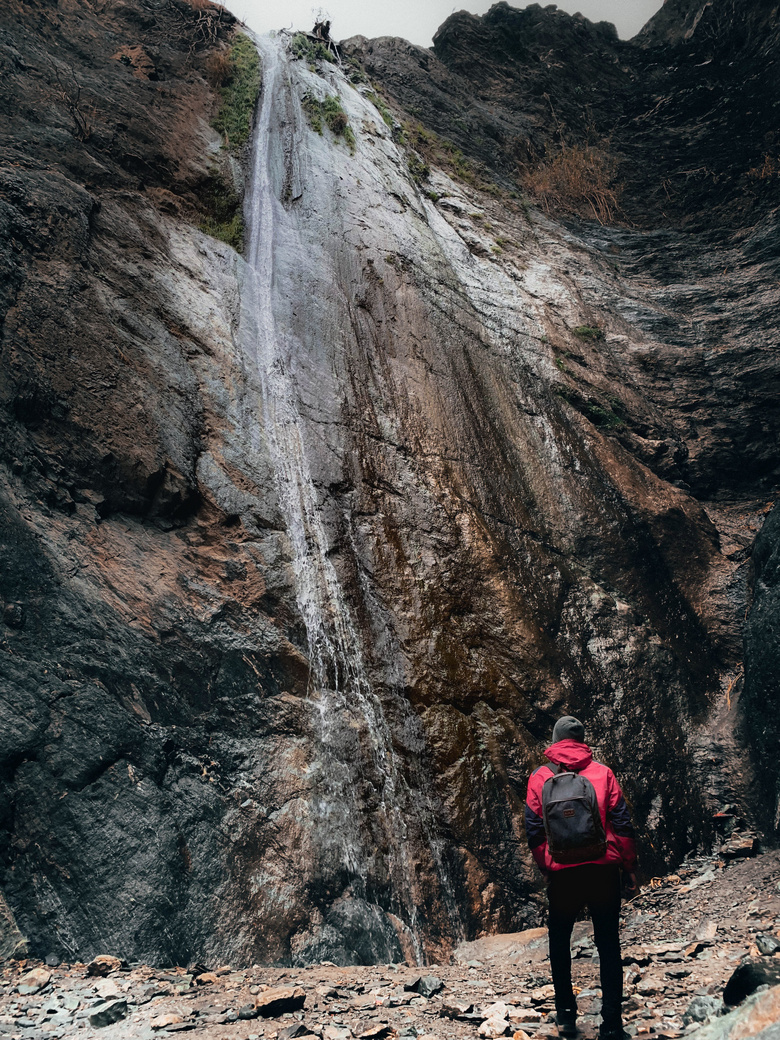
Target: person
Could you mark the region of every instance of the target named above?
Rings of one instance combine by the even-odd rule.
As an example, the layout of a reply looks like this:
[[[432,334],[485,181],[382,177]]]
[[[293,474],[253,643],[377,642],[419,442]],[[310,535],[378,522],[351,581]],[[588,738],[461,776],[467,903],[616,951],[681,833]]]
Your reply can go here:
[[[572,986],[570,941],[574,923],[579,914],[586,906],[593,924],[594,940],[599,953],[602,996],[602,1021],[599,1034],[601,1040],[625,1040],[622,1020],[623,974],[619,935],[619,917],[621,901],[621,867],[625,874],[626,889],[629,894],[636,891],[636,850],[633,826],[627,805],[613,772],[609,768],[593,759],[592,751],[585,742],[584,724],[572,716],[563,716],[555,725],[551,745],[544,753],[553,765],[542,765],[529,777],[525,815],[526,832],[533,857],[548,881],[549,927],[549,952],[555,996],[557,1026],[560,1035],[568,1037],[577,1035],[577,1005]],[[606,839],[606,853],[598,858],[575,863],[556,862],[549,852],[543,817],[542,794],[545,781],[553,774],[564,771],[575,772],[589,780],[595,790]]]

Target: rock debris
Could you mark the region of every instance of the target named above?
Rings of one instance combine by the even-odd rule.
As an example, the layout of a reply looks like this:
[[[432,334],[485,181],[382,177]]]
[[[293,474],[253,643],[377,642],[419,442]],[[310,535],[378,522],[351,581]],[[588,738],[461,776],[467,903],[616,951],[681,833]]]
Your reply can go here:
[[[205,966],[159,969],[105,955],[85,964],[61,964],[48,969],[30,960],[8,962],[0,978],[0,1036],[16,1040],[44,1037],[59,1040],[76,1036],[144,1040],[189,1031],[202,1040],[290,1040],[307,1037],[319,1040],[462,1040],[472,1037],[542,1040],[557,1036],[543,929],[489,937],[461,945],[450,964],[430,965],[427,975],[408,965],[338,966],[329,962],[306,968]],[[729,1021],[721,1017],[766,982],[780,982],[780,852],[768,852],[743,861],[711,857],[686,861],[675,874],[656,879],[623,908],[622,930],[626,987],[625,1020],[630,1036],[675,1039]],[[599,1017],[598,960],[587,922],[575,926],[573,967],[583,1037],[588,1040],[597,1036]],[[116,988],[111,1000],[102,999],[108,982]],[[723,1003],[728,986],[732,989],[731,1004]]]

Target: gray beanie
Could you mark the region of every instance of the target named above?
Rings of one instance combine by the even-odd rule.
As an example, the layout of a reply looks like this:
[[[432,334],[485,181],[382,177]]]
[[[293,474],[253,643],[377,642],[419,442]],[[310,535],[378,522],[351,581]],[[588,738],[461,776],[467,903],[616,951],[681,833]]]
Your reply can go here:
[[[552,740],[553,744],[565,739],[570,739],[583,744],[585,740],[585,732],[583,724],[573,716],[563,716],[558,720],[553,729]]]

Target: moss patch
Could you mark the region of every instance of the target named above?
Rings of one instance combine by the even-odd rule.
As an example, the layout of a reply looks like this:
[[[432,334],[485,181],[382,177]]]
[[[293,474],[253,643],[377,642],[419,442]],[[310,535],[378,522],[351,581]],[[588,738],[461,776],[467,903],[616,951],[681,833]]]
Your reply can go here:
[[[343,109],[339,98],[334,95],[327,95],[321,101],[308,92],[302,99],[302,106],[307,115],[311,127],[319,134],[323,134],[323,127],[327,126],[336,138],[341,137],[347,144],[352,154],[355,150],[356,140],[353,131],[349,124],[347,116]]]
[[[365,96],[377,109],[386,125],[392,129],[394,124],[393,115],[376,92],[368,91]]]
[[[231,246],[238,252],[243,251],[244,239],[244,225],[241,199],[232,186],[221,172],[215,171],[207,184],[202,197],[206,215],[199,228],[207,234],[224,242]]]
[[[221,90],[221,103],[219,111],[212,124],[225,138],[225,146],[232,151],[240,149],[250,137],[254,113],[261,86],[261,68],[259,56],[253,42],[245,35],[239,33],[229,52],[224,84]]]
[[[581,339],[593,341],[603,341],[605,337],[604,330],[600,327],[585,325],[576,327],[572,330],[574,334]]]

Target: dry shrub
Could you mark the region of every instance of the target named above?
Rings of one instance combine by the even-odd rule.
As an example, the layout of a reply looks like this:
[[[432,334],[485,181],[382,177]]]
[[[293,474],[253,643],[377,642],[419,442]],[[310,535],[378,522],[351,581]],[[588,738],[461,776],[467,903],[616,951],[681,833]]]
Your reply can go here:
[[[765,153],[763,160],[762,166],[752,168],[748,170],[748,177],[755,180],[768,180],[780,176],[780,160],[768,153]]]
[[[613,182],[617,163],[606,151],[595,147],[572,146],[566,147],[534,168],[523,172],[521,178],[525,190],[532,195],[546,212],[565,211],[593,217],[601,223],[612,222],[619,209],[621,187]]]
[[[327,117],[327,121],[333,133],[337,136],[343,134],[348,124],[348,120],[346,114],[340,110]]]
[[[233,66],[230,55],[230,51],[227,49],[210,52],[205,64],[205,71],[209,84],[214,88],[220,88],[226,85],[232,77],[233,73]]]

